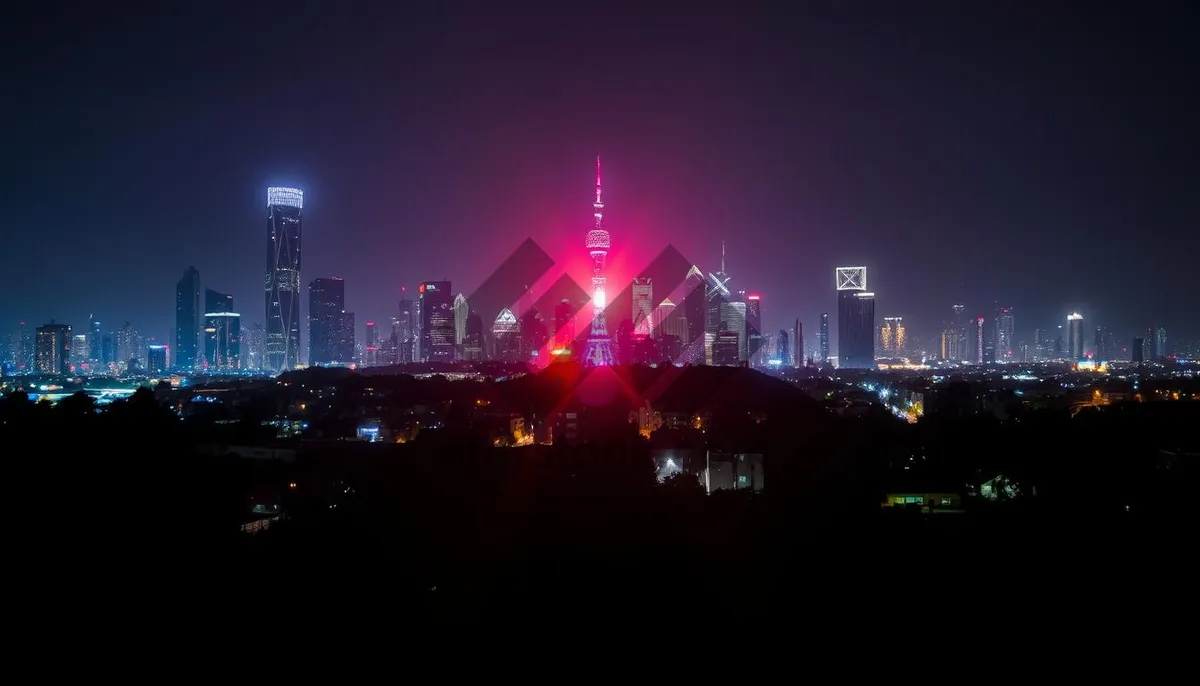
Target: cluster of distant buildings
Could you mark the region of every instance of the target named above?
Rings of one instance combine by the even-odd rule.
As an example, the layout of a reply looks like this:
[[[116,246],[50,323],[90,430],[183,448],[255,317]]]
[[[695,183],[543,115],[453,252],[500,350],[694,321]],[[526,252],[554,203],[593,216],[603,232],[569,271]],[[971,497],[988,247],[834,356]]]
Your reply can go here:
[[[992,320],[965,316],[965,306],[955,304],[934,349],[913,347],[902,317],[886,316],[876,325],[874,293],[868,290],[866,266],[835,268],[838,337],[836,354],[830,354],[829,313],[821,313],[814,346],[806,344],[801,320],[776,333],[763,330],[762,296],[731,288],[723,251],[719,271],[706,273],[692,265],[679,289],[656,294],[654,278],[638,275],[627,290],[629,303],[609,303],[606,262],[612,239],[602,223],[604,206],[598,158],[593,227],[587,232],[586,247],[592,267],[589,296],[521,307],[453,293],[451,281],[421,282],[415,300],[403,295],[389,323],[367,320],[357,341],[355,315],[346,309],[344,280],[336,277],[315,278],[308,285],[308,365],[372,367],[397,364],[495,361],[544,363],[571,358],[596,366],[620,362],[681,363],[772,368],[831,365],[851,369],[872,369],[881,363],[905,365],[908,357],[966,363],[1157,359],[1168,356],[1166,330],[1153,327],[1124,348],[1103,327],[1095,327],[1092,345],[1087,346],[1082,314],[1071,314],[1057,330],[1037,329],[1033,345],[1015,342],[1013,308],[998,307]],[[295,188],[267,188],[267,258],[265,268],[264,323],[244,324],[231,294],[201,286],[200,274],[193,266],[185,270],[176,287],[176,320],[173,344],[141,337],[128,322],[114,331],[104,331],[94,318],[85,333],[54,322],[30,330],[22,323],[9,345],[0,345],[0,368],[7,374],[113,374],[281,372],[301,367],[301,255],[303,191]]]

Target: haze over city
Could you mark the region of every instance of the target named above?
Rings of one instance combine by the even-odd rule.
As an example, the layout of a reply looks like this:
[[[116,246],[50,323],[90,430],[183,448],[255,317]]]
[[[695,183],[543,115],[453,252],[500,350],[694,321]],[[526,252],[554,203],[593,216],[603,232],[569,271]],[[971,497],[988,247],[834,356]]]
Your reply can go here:
[[[0,303],[0,322],[65,322],[83,331],[90,315],[114,324],[129,320],[146,335],[168,342],[174,333],[174,286],[185,267],[196,266],[204,286],[230,294],[248,322],[262,319],[265,188],[280,184],[305,190],[303,282],[338,275],[346,281],[346,307],[362,321],[393,317],[401,287],[444,278],[468,294],[527,237],[565,265],[583,265],[595,154],[603,155],[611,269],[631,276],[669,244],[707,271],[716,270],[724,240],[732,286],[763,294],[764,331],[779,330],[798,317],[812,335],[820,312],[835,312],[834,266],[868,265],[878,316],[903,316],[913,333],[935,336],[957,302],[990,318],[998,304],[1014,308],[1021,341],[1077,310],[1124,338],[1159,325],[1180,341],[1198,335],[1194,295],[1181,286],[1198,244],[1196,86],[1186,69],[1197,60],[1186,22],[1089,6],[1078,10],[932,3],[916,9],[840,3],[764,6],[739,13],[587,4],[517,8],[453,3],[416,12],[295,2],[151,10],[23,8],[6,31],[3,50],[10,64],[21,64],[0,129],[6,151],[0,186],[5,245],[0,266],[23,291]]]

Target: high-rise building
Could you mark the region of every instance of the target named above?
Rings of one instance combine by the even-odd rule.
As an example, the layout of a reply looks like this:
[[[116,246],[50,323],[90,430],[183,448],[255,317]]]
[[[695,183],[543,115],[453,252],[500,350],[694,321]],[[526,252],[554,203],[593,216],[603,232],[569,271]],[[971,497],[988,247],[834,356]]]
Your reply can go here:
[[[241,330],[240,315],[234,311],[232,295],[218,292],[212,289],[205,289],[204,298],[204,367],[208,372],[237,370],[241,368]]]
[[[192,371],[196,365],[201,316],[200,285],[200,275],[194,267],[188,267],[177,284],[176,293],[175,332],[175,361],[177,369],[185,372]]]
[[[947,328],[942,331],[940,339],[940,359],[945,360],[961,360],[963,354],[959,348],[959,331],[955,328]]]
[[[828,363],[830,355],[829,336],[829,317],[828,313],[821,313],[819,327],[819,338],[818,342],[819,348],[819,361],[822,365]]]
[[[402,297],[398,305],[398,313],[392,322],[392,340],[395,345],[393,364],[407,364],[416,361],[418,325],[417,321],[414,301]]]
[[[765,366],[765,359],[764,338],[762,328],[762,300],[760,294],[747,294],[745,299],[746,309],[746,334],[747,358],[753,366],[760,367]]]
[[[147,362],[146,367],[146,371],[150,373],[162,373],[168,370],[168,346],[160,344],[152,344],[147,346],[147,352],[146,356]]]
[[[365,321],[364,353],[364,357],[361,364],[366,367],[373,367],[379,365],[379,337],[376,322],[372,320]]]
[[[255,322],[246,327],[241,331],[243,348],[242,352],[243,368],[251,370],[262,370],[265,358],[266,344],[266,336],[263,324]]]
[[[748,361],[747,319],[747,304],[743,302],[735,302],[725,301],[720,303],[720,327],[718,333],[725,332],[732,332],[737,334],[737,362]]]
[[[574,323],[575,310],[568,298],[564,298],[555,306],[554,315],[555,338],[554,345],[554,352],[558,355],[568,354],[576,335]]]
[[[70,349],[70,362],[77,371],[82,370],[88,361],[87,353],[88,351],[88,339],[87,334],[73,334]]]
[[[794,367],[801,367],[806,365],[806,353],[804,344],[803,327],[801,320],[797,318],[794,323],[793,334],[790,338],[794,349],[790,354],[790,359]]]
[[[1069,360],[1075,362],[1085,359],[1084,348],[1084,339],[1083,316],[1078,313],[1073,313],[1067,316],[1067,332]]]
[[[90,318],[88,338],[88,360],[94,367],[98,367],[101,363],[101,341],[102,337],[101,322],[95,319],[94,314]]]
[[[596,159],[596,175],[593,228],[588,232],[585,245],[588,250],[592,265],[592,289],[593,319],[583,360],[590,366],[599,366],[610,365],[614,363],[611,338],[608,333],[604,313],[606,302],[606,257],[611,244],[610,234],[602,225],[604,204],[602,198],[601,172],[599,155]]]
[[[1170,356],[1171,352],[1168,347],[1167,334],[1165,327],[1159,326],[1154,333],[1155,347],[1158,358],[1164,359]]]
[[[450,281],[420,283],[417,306],[418,320],[420,329],[418,339],[420,362],[452,362],[455,358],[454,351],[455,325],[454,320],[452,287]]]
[[[881,352],[885,357],[900,357],[905,353],[907,344],[906,333],[902,317],[885,317],[880,329],[879,341]]]
[[[14,362],[19,372],[30,373],[36,371],[36,335],[24,321],[18,323],[18,329],[14,337]]]
[[[72,337],[70,325],[51,323],[37,328],[36,332],[35,353],[35,365],[37,373],[46,374],[69,374],[69,365]]]
[[[838,294],[839,338],[839,367],[868,369],[875,367],[874,354],[875,340],[874,317],[874,294],[867,291],[867,277],[866,266],[858,267],[838,267],[835,271],[835,282]]]
[[[1131,352],[1131,362],[1139,364],[1144,363],[1144,357],[1145,343],[1143,337],[1135,337],[1132,342]]]
[[[654,309],[653,320],[655,329],[654,335],[660,338],[665,335],[670,335],[676,337],[677,343],[682,344],[687,340],[687,323],[683,313],[670,298],[666,298]]]
[[[1107,333],[1103,327],[1097,326],[1094,333],[1094,359],[1097,361],[1107,361],[1112,359],[1107,345],[1108,341]]]
[[[492,358],[503,362],[512,363],[522,361],[522,347],[520,323],[510,309],[504,307],[494,321],[491,330],[494,348]]]
[[[794,367],[794,356],[789,339],[790,337],[787,329],[780,329],[778,337],[778,341],[776,347],[776,358],[782,367]]]
[[[338,320],[338,326],[335,346],[336,358],[335,364],[346,365],[353,363],[356,356],[355,317],[353,312],[342,312]]]
[[[112,372],[117,372],[116,365],[117,356],[116,351],[117,347],[116,342],[116,332],[110,331],[102,335],[101,350],[101,364]]]
[[[1008,307],[1000,307],[997,312],[996,323],[995,348],[997,360],[1004,361],[1010,361],[1014,359],[1015,352],[1014,333],[1014,319],[1012,309]]]
[[[274,373],[295,368],[300,362],[300,283],[303,191],[294,188],[272,187],[267,190],[267,249],[266,272],[266,350],[264,367]]]
[[[345,308],[345,281],[339,277],[315,278],[309,285],[309,337],[308,356],[310,365],[326,365],[342,363],[348,363],[350,359],[342,359],[343,352],[339,347],[344,335],[342,330]]]
[[[978,317],[973,330],[972,361],[976,364],[983,364],[985,361],[986,338],[984,329],[985,317]]]
[[[1052,358],[1054,344],[1046,329],[1042,328],[1035,329],[1034,356],[1035,361],[1044,361]]]
[[[455,296],[453,306],[454,314],[455,340],[456,350],[461,351],[465,340],[466,335],[467,321],[469,313],[469,305],[465,296],[461,293]]]
[[[681,343],[688,346],[687,362],[698,363],[703,361],[703,346],[707,308],[706,303],[706,287],[704,274],[697,266],[693,265],[685,277],[683,308],[683,315],[687,325],[686,335],[681,339]]]
[[[482,361],[484,357],[484,333],[482,319],[476,312],[468,312],[466,324],[466,333],[463,345],[463,356],[465,360],[475,362]]]
[[[730,278],[725,269],[726,261],[725,244],[722,240],[720,268],[716,273],[708,272],[705,284],[706,312],[705,317],[705,364],[715,364],[712,347],[715,343],[717,334],[722,330],[721,308],[723,304],[729,302],[733,296],[729,287]]]
[[[632,312],[634,331],[634,335],[641,338],[648,337],[655,333],[656,321],[654,317],[653,286],[651,277],[638,277],[633,280],[631,288],[632,294]]]
[[[713,353],[713,365],[720,366],[737,366],[742,359],[739,348],[741,336],[736,332],[726,330],[717,332],[712,345]]]
[[[142,367],[142,361],[144,353],[144,348],[141,337],[138,331],[130,322],[126,321],[116,333],[116,356],[115,361],[118,372],[124,372]]]
[[[969,351],[968,340],[968,322],[965,316],[965,306],[961,304],[956,304],[952,306],[953,316],[950,328],[956,333],[956,340],[953,345],[949,347],[957,350],[957,355],[953,359],[963,361],[970,361],[971,356]]]

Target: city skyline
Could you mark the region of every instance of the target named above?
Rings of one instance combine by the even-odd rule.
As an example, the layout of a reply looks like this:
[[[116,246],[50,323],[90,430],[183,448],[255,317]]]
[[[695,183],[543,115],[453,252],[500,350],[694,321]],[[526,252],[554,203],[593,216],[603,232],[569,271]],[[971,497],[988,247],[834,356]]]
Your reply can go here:
[[[598,63],[499,14],[453,20],[427,38],[399,26],[403,45],[361,67],[358,30],[396,32],[398,19],[296,10],[280,20],[313,37],[297,54],[289,77],[254,36],[268,8],[254,6],[239,23],[198,17],[183,33],[167,9],[131,29],[114,16],[29,17],[40,44],[19,36],[10,46],[36,61],[55,51],[46,79],[16,81],[15,95],[28,105],[6,113],[9,159],[0,188],[9,242],[0,265],[18,283],[37,284],[24,298],[0,302],[0,332],[57,321],[84,332],[92,314],[116,331],[125,321],[162,343],[174,341],[175,285],[189,265],[200,271],[201,285],[234,295],[247,325],[261,322],[263,193],[270,186],[304,190],[304,285],[314,278],[344,277],[347,307],[361,321],[389,321],[406,286],[445,278],[468,294],[527,236],[579,273],[580,232],[588,225],[588,170],[597,151],[605,158],[606,226],[618,239],[608,257],[610,273],[628,278],[669,244],[707,271],[715,266],[724,239],[735,287],[763,294],[764,332],[778,331],[800,318],[811,346],[821,312],[831,313],[831,355],[838,347],[832,268],[849,264],[869,267],[877,317],[903,316],[911,336],[935,335],[956,303],[990,320],[997,305],[1013,308],[1018,343],[1079,311],[1088,329],[1101,324],[1123,338],[1162,325],[1178,340],[1198,336],[1193,295],[1152,277],[1183,274],[1196,251],[1195,133],[1182,126],[1195,112],[1178,87],[1191,46],[1163,27],[1152,46],[1136,30],[1160,20],[1095,12],[1080,18],[1097,36],[1129,35],[1104,55],[1083,37],[1055,34],[1055,14],[1003,20],[1015,35],[990,32],[997,18],[981,10],[892,16],[899,28],[937,19],[949,28],[918,50],[849,9],[828,10],[784,30],[698,12],[665,34],[679,45],[671,60],[639,46],[638,29],[617,15],[576,30],[570,45],[617,41],[627,46]],[[107,31],[125,36],[129,49],[159,56],[130,65],[90,37]],[[411,74],[406,99],[363,97],[398,70]],[[147,101],[121,85],[136,76],[166,84],[161,100]],[[808,57],[776,59],[765,45],[810,44]],[[229,58],[214,61],[206,39],[227,29]],[[494,58],[502,79],[461,81]],[[959,67],[939,61],[937,47],[952,45],[963,55]],[[84,129],[75,117],[104,107],[117,108]],[[717,47],[747,54],[737,65],[719,61]],[[669,27],[667,14],[647,8],[642,20]],[[1040,46],[1036,71],[1021,53],[1027,43]],[[495,57],[501,34],[514,51]],[[813,60],[823,65],[820,77],[804,69]],[[301,291],[299,322],[309,314]]]

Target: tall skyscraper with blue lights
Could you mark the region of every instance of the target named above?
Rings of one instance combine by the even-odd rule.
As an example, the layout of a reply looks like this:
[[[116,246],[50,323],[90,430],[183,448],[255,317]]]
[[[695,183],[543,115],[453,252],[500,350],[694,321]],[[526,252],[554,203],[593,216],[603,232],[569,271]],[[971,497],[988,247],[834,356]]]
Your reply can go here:
[[[277,373],[294,368],[300,363],[300,315],[301,223],[303,191],[294,188],[272,187],[268,189],[267,208],[267,257],[265,287],[266,317],[266,348],[264,368]]]
[[[190,372],[196,367],[201,314],[200,305],[200,279],[198,271],[193,267],[188,267],[177,284],[176,297],[176,316],[174,364],[179,371]],[[98,326],[93,335],[97,352],[92,355],[95,360],[100,360],[99,348],[100,344]]]

